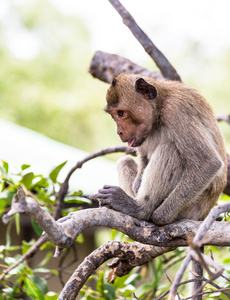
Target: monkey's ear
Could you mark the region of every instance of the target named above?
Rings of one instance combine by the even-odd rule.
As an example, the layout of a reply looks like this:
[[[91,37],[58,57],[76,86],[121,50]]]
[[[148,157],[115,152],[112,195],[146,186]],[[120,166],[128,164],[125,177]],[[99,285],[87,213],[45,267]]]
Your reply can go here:
[[[139,78],[135,83],[135,88],[136,92],[137,92],[143,95],[146,99],[150,100],[154,100],[157,96],[157,89],[152,85],[147,82],[142,78]]]

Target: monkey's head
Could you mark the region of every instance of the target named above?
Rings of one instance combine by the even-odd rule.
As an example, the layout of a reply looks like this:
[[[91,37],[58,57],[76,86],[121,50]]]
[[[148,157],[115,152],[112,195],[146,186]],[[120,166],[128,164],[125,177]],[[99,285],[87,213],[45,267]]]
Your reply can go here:
[[[148,78],[144,78],[139,75],[127,74],[121,74],[114,79],[111,86],[108,91],[106,96],[107,104],[105,111],[109,113],[117,124],[117,133],[123,142],[128,142],[128,146],[133,147],[140,146],[145,140],[153,129],[153,126],[157,126],[159,119],[159,111],[158,106],[159,99],[157,102],[158,94],[157,87],[154,85],[147,82]],[[150,79],[151,83],[154,80]]]

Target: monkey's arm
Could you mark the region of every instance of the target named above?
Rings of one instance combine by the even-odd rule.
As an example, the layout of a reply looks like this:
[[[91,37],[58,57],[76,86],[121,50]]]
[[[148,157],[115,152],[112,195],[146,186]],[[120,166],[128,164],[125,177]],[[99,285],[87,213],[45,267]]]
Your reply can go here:
[[[130,157],[126,155],[120,158],[117,165],[118,177],[119,185],[129,196],[134,197],[135,197],[134,185],[133,184],[137,175],[137,165],[135,161]]]
[[[126,194],[127,190],[124,184],[124,191],[120,188],[115,186],[104,186],[104,188],[98,191],[97,197],[99,200],[101,205],[105,205],[116,210],[140,219],[148,221],[152,219],[152,215],[155,209],[161,205],[161,204],[176,186],[182,175],[182,167],[178,151],[175,147],[174,143],[170,142],[161,144],[157,147],[144,171],[141,171],[141,179],[140,186],[134,199]],[[118,169],[120,173],[121,178],[125,176],[129,176],[127,168],[130,169],[130,164],[125,164],[123,159]],[[123,178],[125,183],[127,179]],[[132,178],[132,179],[134,183],[134,178]]]

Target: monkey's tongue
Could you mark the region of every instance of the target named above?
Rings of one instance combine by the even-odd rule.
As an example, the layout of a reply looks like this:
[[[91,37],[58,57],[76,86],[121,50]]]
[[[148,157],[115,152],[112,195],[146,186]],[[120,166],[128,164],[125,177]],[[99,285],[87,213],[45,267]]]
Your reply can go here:
[[[132,141],[128,142],[128,146],[131,147],[132,147],[135,141],[135,137]]]

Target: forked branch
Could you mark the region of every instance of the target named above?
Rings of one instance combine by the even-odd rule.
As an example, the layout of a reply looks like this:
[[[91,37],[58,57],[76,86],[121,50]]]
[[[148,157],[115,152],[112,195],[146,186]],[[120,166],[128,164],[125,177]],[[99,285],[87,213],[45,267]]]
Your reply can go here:
[[[216,218],[221,214],[230,211],[230,203],[226,203],[212,208],[209,214],[206,218],[202,223],[197,232],[192,242],[190,247],[189,247],[187,255],[180,268],[176,275],[175,279],[171,287],[170,291],[169,300],[174,300],[175,298],[176,292],[182,277],[191,259],[193,259],[200,262],[207,271],[210,277],[210,280],[214,280],[221,275],[224,269],[219,265],[217,264],[207,256],[203,254],[198,252],[198,249],[203,245],[205,245],[205,237],[208,234],[211,227],[215,222]],[[215,269],[215,274],[209,270],[209,266]],[[221,233],[223,237],[225,235],[225,231]],[[224,222],[221,224],[228,225],[228,223]]]

